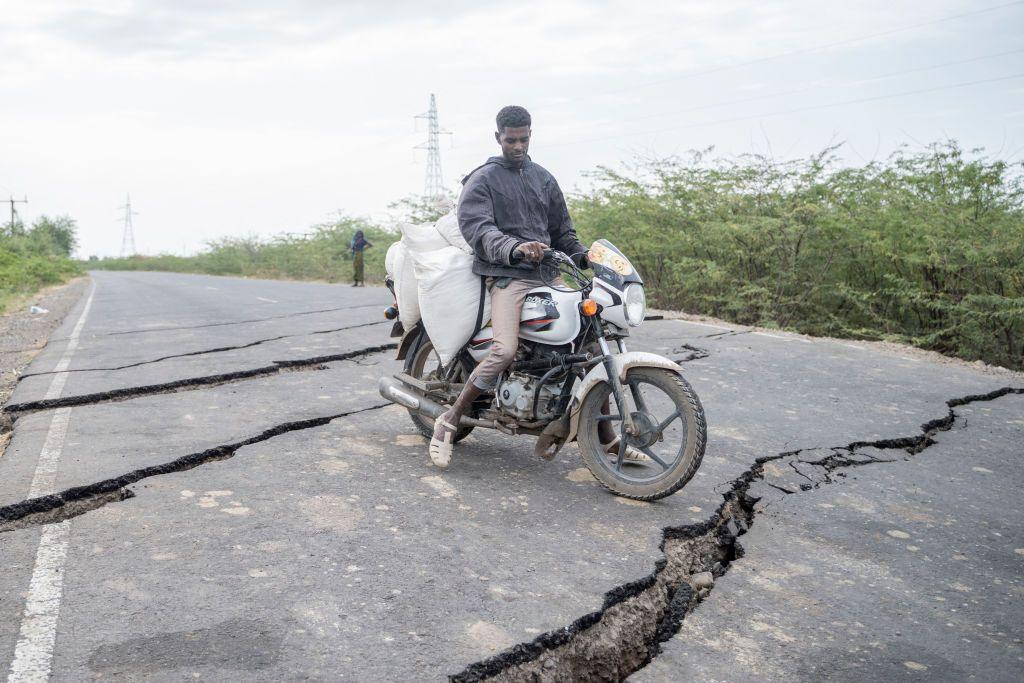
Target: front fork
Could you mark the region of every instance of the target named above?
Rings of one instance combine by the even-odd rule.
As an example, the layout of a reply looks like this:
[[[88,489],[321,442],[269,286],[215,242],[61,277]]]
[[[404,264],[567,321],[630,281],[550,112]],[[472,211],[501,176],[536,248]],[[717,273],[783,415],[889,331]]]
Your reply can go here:
[[[602,353],[602,360],[617,408],[622,419],[623,431],[619,436],[619,449],[616,466],[620,468],[626,451],[627,443],[626,435],[636,433],[633,417],[633,406],[639,402],[637,397],[631,396],[629,392],[625,392],[613,360],[613,356],[604,332],[603,326],[599,320],[595,319],[599,347]],[[615,339],[620,353],[626,353],[626,347],[622,339]]]

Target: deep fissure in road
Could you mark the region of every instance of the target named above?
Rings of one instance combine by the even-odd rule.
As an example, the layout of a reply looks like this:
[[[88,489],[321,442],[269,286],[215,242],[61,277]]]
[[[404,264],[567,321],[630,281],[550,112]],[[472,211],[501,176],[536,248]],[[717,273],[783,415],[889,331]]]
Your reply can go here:
[[[107,479],[84,486],[70,488],[60,492],[29,499],[0,508],[0,533],[35,525],[61,522],[98,508],[108,503],[125,500],[136,495],[126,487],[144,479],[165,474],[185,471],[208,463],[233,457],[240,448],[265,441],[283,434],[324,426],[336,419],[389,406],[389,402],[326,416],[284,423],[274,426],[246,439],[182,456],[169,462],[137,469],[117,477]]]
[[[56,408],[99,404],[127,400],[144,396],[193,390],[292,371],[323,369],[325,363],[349,360],[397,348],[397,344],[389,343],[337,354],[325,355],[302,359],[274,361],[273,365],[234,372],[175,380],[171,382],[118,389],[102,392],[12,404],[3,408],[3,414],[15,419],[22,414]]]
[[[660,645],[677,633],[685,617],[712,591],[714,579],[725,574],[733,562],[744,555],[738,539],[750,528],[773,494],[780,498],[835,482],[832,473],[845,468],[890,461],[863,450],[904,451],[909,458],[935,444],[934,435],[952,428],[957,417],[954,408],[976,402],[991,401],[1010,394],[1024,394],[1024,388],[1006,387],[985,394],[973,395],[947,400],[947,415],[922,424],[918,435],[871,441],[858,441],[840,447],[791,451],[761,458],[732,483],[716,513],[703,523],[664,528],[660,549],[664,556],[647,577],[617,587],[607,593],[600,610],[584,615],[566,627],[542,634],[529,643],[522,643],[488,659],[473,664],[449,679],[459,683],[487,680],[514,681],[547,681],[580,680],[620,681],[648,664],[661,651]],[[793,484],[784,477],[776,481],[775,466],[787,464],[807,483]],[[803,453],[824,453],[820,458],[804,459]]]
[[[133,368],[165,361],[171,359],[213,354],[250,348],[274,341],[304,336],[320,335],[370,326],[385,324],[391,321],[384,320],[363,323],[325,330],[319,330],[306,333],[289,334],[263,339],[240,345],[220,347],[164,356],[159,358],[111,367],[87,368],[59,371],[65,373],[115,371]],[[58,374],[58,370],[45,372],[23,374],[18,378],[18,382],[30,377]]]

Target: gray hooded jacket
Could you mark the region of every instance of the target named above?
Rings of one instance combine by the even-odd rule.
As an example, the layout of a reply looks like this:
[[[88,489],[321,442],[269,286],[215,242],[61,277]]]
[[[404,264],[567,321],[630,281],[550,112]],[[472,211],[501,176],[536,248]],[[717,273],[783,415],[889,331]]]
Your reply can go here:
[[[511,260],[514,248],[522,242],[539,241],[570,255],[587,251],[579,241],[568,212],[563,194],[553,176],[544,168],[527,158],[520,169],[501,157],[491,157],[488,161],[465,177],[457,211],[460,230],[476,254],[472,270],[479,275],[523,279],[537,279],[537,266],[523,261],[516,263]]]

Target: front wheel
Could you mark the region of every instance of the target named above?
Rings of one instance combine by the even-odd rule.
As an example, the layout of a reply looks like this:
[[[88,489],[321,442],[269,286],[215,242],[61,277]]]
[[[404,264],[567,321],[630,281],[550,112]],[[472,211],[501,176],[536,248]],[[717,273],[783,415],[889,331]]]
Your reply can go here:
[[[588,393],[580,408],[578,443],[585,464],[598,481],[617,495],[633,499],[649,501],[665,497],[679,490],[694,476],[703,458],[706,441],[706,425],[704,412],[696,393],[680,375],[660,368],[639,367],[628,370],[623,390],[631,395],[634,411],[631,416],[635,427],[632,434],[627,434],[608,383],[602,383]],[[648,457],[643,462],[634,462],[625,457],[624,449],[610,455],[598,436],[600,422],[608,422],[622,441]]]

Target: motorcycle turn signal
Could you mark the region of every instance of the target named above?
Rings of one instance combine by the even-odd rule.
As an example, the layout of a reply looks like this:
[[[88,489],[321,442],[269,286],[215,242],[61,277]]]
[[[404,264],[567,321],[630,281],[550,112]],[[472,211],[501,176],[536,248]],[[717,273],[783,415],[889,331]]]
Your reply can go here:
[[[581,314],[588,317],[591,317],[598,314],[601,309],[600,305],[595,300],[587,298],[580,302],[579,307]]]

